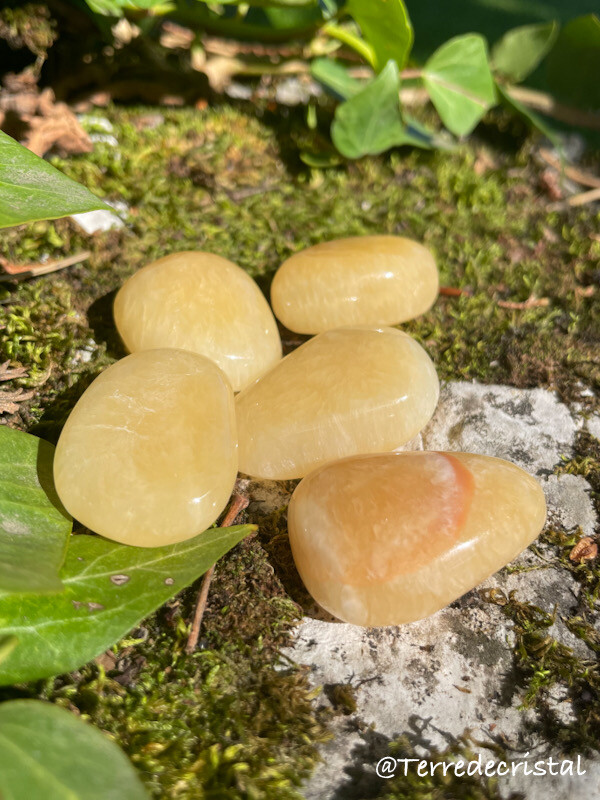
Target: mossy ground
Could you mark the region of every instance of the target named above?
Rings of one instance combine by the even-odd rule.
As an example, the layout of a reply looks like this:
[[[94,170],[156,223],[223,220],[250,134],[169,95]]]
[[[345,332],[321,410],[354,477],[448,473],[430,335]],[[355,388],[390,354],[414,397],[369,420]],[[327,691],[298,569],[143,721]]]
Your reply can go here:
[[[36,391],[7,422],[54,441],[76,399],[99,371],[124,353],[111,321],[111,297],[126,277],[148,261],[177,249],[207,249],[232,259],[248,270],[266,291],[274,270],[289,253],[328,238],[371,233],[411,235],[431,248],[438,259],[442,284],[469,290],[461,297],[441,297],[430,313],[404,327],[427,347],[443,379],[467,379],[556,389],[564,399],[598,409],[600,313],[596,290],[599,278],[600,242],[597,207],[551,211],[535,144],[517,123],[501,115],[489,118],[472,141],[451,152],[434,153],[405,150],[320,172],[303,166],[296,152],[304,123],[299,112],[224,106],[201,110],[107,109],[119,147],[99,142],[90,156],[55,161],[56,165],[109,200],[125,200],[130,210],[126,228],[87,236],[70,220],[39,223],[1,234],[0,256],[19,263],[90,250],[89,260],[64,272],[0,289],[0,358],[27,367],[30,375],[19,382]],[[137,765],[156,798],[291,798],[316,761],[316,744],[326,736],[325,720],[312,708],[310,688],[301,669],[281,663],[279,648],[298,615],[285,542],[285,514],[264,519],[264,531],[219,563],[199,651],[190,658],[182,651],[195,593],[189,590],[145,624],[138,643],[120,643],[114,655],[73,675],[15,691],[38,694],[82,712],[115,737]],[[552,610],[519,609],[512,600],[503,606],[515,624],[526,702],[543,704],[544,690],[556,679],[589,696],[582,737],[597,736],[600,704],[597,672],[554,646],[532,647]],[[567,559],[568,534],[559,531],[548,543],[560,556],[558,568],[575,571],[586,597],[571,623],[597,653],[597,634],[592,635],[600,575],[592,563],[575,566]],[[585,471],[596,492],[600,490],[600,461],[589,448],[563,469]],[[399,787],[394,797],[431,797],[445,787]],[[524,302],[532,296],[546,303],[516,310],[502,307],[498,301]],[[479,787],[477,797],[496,796],[494,787]],[[580,396],[582,385],[592,390],[593,396]],[[298,338],[283,332],[290,347]]]

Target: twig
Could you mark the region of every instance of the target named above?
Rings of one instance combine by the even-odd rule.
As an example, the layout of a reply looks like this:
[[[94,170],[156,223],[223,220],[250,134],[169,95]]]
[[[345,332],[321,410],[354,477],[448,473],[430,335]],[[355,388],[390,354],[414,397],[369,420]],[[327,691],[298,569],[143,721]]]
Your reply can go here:
[[[545,114],[555,119],[577,126],[585,127],[595,130],[600,130],[600,114],[565,105],[556,101],[551,95],[520,86],[503,86],[504,90],[511,98]]]
[[[443,296],[456,297],[464,296],[471,297],[472,293],[470,290],[457,287],[443,286],[439,286],[439,294]]]
[[[0,280],[18,279],[22,279],[51,273],[84,261],[91,255],[91,251],[82,251],[80,253],[67,257],[42,263],[19,265],[11,264],[3,260],[1,263],[2,268],[8,274],[5,276],[0,275]]]
[[[198,596],[192,625],[186,646],[186,652],[189,654],[195,650],[198,640],[201,626],[206,607],[210,585],[215,569],[215,564],[205,573]],[[233,498],[232,503],[221,524],[222,527],[228,527],[233,523],[241,511],[247,507],[249,502],[248,498],[236,493]]]
[[[498,300],[497,304],[499,307],[511,310],[524,310],[539,307],[547,307],[550,302],[549,298],[536,298],[532,296],[523,302],[506,301]]]
[[[600,178],[590,173],[581,170],[575,167],[562,163],[561,159],[549,150],[545,148],[540,148],[539,153],[541,158],[547,163],[559,171],[572,180],[582,185],[594,188],[600,188]]]
[[[571,196],[565,201],[569,206],[574,207],[598,200],[600,200],[600,188],[595,188],[595,189]]]

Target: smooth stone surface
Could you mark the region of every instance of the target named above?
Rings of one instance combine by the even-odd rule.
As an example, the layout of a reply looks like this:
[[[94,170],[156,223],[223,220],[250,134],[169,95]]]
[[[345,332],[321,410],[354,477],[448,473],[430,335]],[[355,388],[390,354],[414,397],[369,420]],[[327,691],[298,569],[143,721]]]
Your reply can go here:
[[[439,395],[439,384],[434,366],[423,348],[411,337],[395,329],[358,327],[325,332],[300,346],[263,377],[243,391],[236,399],[240,453],[240,471],[255,477],[279,479],[300,478],[320,464],[359,453],[384,452],[400,447],[422,429],[433,414]]]
[[[515,465],[500,459],[464,453],[415,452],[359,456],[327,465],[309,474],[295,490],[288,512],[288,527],[294,560],[305,585],[315,600],[338,619],[364,626],[395,625],[424,618],[458,598],[513,559],[533,541],[542,530],[547,513],[543,492],[536,480]]]
[[[271,288],[271,301],[275,315],[289,329],[298,333],[313,334],[340,327],[352,325],[394,325],[421,315],[430,309],[438,294],[439,283],[436,263],[430,251],[418,242],[402,237],[384,235],[346,238],[322,243],[299,252],[284,262],[276,273]]]
[[[215,361],[228,377],[235,391],[240,390],[265,372],[281,358],[282,350],[276,322],[266,300],[257,285],[247,273],[232,262],[217,255],[201,252],[180,252],[162,258],[144,267],[127,280],[114,299],[114,316],[118,331],[130,352],[159,348],[178,348],[199,353]]]
[[[69,512],[92,531],[122,543],[147,547],[171,544],[196,536],[215,522],[231,495],[237,472],[237,443],[232,389],[223,372],[209,359],[187,351],[162,349],[132,354],[112,365],[95,379],[76,404],[65,425],[56,448],[54,474],[58,494]]]

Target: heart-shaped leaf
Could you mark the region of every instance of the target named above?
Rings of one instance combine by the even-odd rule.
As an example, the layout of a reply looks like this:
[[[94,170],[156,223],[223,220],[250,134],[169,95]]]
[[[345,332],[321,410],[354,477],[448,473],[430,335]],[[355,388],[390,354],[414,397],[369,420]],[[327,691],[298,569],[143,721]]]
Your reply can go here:
[[[344,66],[339,62],[331,58],[317,58],[311,62],[311,75],[336,97],[342,100],[346,100],[354,96],[360,91],[364,84],[352,77]]]
[[[41,158],[34,154],[10,137],[0,131],[0,228],[45,219],[53,219],[77,213],[98,209],[113,210],[83,186],[70,179]]]
[[[399,72],[395,61],[389,61],[384,70],[349,100],[337,107],[331,130],[332,139],[337,149],[347,158],[358,158],[367,154],[377,154],[385,151],[394,146],[405,144],[427,147],[431,146],[431,141],[426,138],[421,131],[411,131],[404,122],[400,109],[399,96]]]
[[[59,573],[65,554],[72,523],[71,517],[61,504],[54,488],[52,473],[54,446],[36,437],[1,426],[0,431],[0,592],[56,592],[62,588]]]
[[[550,23],[527,25],[510,30],[495,44],[492,50],[492,62],[494,70],[507,78],[514,83],[522,82],[535,69],[550,50],[557,38],[559,26],[555,21]]]
[[[406,8],[402,0],[348,0],[346,10],[360,26],[363,36],[373,49],[375,56],[375,68],[378,72],[382,70],[390,59],[395,60],[400,69],[404,66],[409,56],[413,41],[413,32]]]
[[[12,594],[0,596],[0,636],[17,636],[19,644],[0,664],[0,685],[4,685],[51,676],[78,668],[118,641],[143,619],[171,597],[200,576],[222,556],[256,527],[248,525],[211,529],[185,542],[158,548],[140,548],[119,544],[96,536],[78,535],[72,538],[61,575],[65,588],[62,593],[53,595]]]
[[[46,702],[35,700],[15,700],[0,704],[0,797],[10,800],[100,800],[148,800],[148,796],[135,770],[119,747],[102,732],[65,710]]]
[[[426,63],[423,72],[423,79],[432,101],[444,124],[455,135],[462,136],[470,133],[488,109],[495,104],[496,98],[493,78],[489,67],[485,40],[477,34],[467,34],[450,40],[439,48]]]

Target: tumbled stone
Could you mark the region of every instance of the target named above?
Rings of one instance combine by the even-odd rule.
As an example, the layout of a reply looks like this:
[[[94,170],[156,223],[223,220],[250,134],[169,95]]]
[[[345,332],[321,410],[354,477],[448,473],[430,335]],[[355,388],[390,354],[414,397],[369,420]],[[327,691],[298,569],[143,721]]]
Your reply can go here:
[[[500,459],[472,454],[423,451],[360,456],[325,465],[310,473],[296,488],[287,513],[290,541],[296,566],[308,591],[322,607],[341,620],[366,627],[399,624],[425,618],[464,594],[517,556],[535,539],[544,526],[546,507],[543,492],[536,480],[514,464]]]
[[[275,275],[271,290],[271,301],[275,315],[289,329],[299,333],[314,334],[338,327],[363,324],[370,325],[394,325],[421,315],[430,309],[438,294],[438,274],[434,258],[424,246],[408,238],[393,236],[362,236],[325,242],[299,252],[284,262]]]
[[[422,429],[434,412],[439,394],[439,385],[434,366],[423,348],[407,334],[391,328],[354,327],[325,332],[308,341],[285,358],[263,377],[240,393],[236,399],[240,453],[240,470],[254,477],[284,479],[301,477],[320,464],[358,453],[390,451],[402,445]]]
[[[114,299],[114,316],[118,331],[130,352],[159,348],[179,348],[199,353],[215,361],[228,377],[236,392],[265,372],[281,358],[282,350],[276,322],[267,302],[257,285],[247,273],[232,262],[215,254],[200,252],[180,252],[162,258],[144,267],[127,280]]]
[[[57,445],[54,466],[56,488],[63,503],[72,515],[91,530],[118,542],[146,547],[170,544],[190,538],[202,532],[216,520],[229,499],[237,473],[237,449],[233,393],[226,376],[212,361],[195,353],[172,349],[137,352],[115,363],[97,377],[77,402],[64,427]]]

